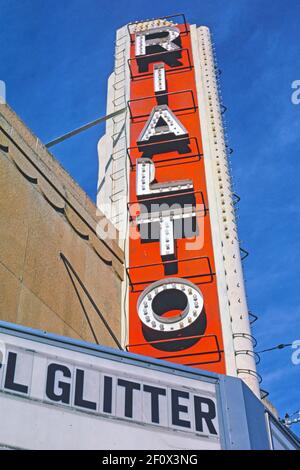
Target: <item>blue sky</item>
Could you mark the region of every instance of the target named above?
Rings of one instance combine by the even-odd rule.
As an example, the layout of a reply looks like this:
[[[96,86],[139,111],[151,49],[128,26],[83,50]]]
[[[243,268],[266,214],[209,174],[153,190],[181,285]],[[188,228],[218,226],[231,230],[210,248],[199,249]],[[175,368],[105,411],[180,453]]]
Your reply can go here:
[[[299,31],[300,27],[300,0],[191,0],[170,2],[135,0],[0,0],[0,79],[6,82],[8,103],[34,132],[45,142],[104,114],[106,101],[106,80],[113,67],[115,29],[130,21],[181,12],[185,13],[189,22],[208,25],[213,31],[219,65],[223,72],[221,78],[223,100],[228,109],[226,116],[230,144],[234,149],[232,160],[235,190],[242,198],[239,208],[239,231],[243,246],[251,253],[244,265],[250,309],[260,317],[253,328],[259,343],[258,350],[300,339],[300,258],[299,241],[300,221],[299,196],[300,154],[300,107],[291,103],[291,83],[300,77]],[[264,378],[262,387],[270,392],[270,397],[282,415],[300,409],[300,365],[296,366],[291,363],[291,349],[262,354],[259,370]],[[96,143],[104,128],[98,127],[53,148],[53,153],[90,196],[95,199],[98,167]],[[292,428],[300,434],[300,424]]]

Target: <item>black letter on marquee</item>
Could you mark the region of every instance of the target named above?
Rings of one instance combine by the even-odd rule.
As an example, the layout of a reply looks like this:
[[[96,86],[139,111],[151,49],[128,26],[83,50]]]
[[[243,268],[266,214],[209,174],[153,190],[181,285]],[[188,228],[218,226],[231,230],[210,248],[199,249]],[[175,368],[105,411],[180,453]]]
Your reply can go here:
[[[143,385],[145,386],[143,388],[145,392],[147,392],[151,393],[151,419],[153,423],[158,423],[160,422],[159,415],[159,395],[166,396],[166,390],[162,388],[155,387],[147,385]]]
[[[94,402],[89,401],[84,399],[83,397],[84,379],[84,370],[78,369],[76,369],[76,379],[75,394],[75,398],[74,402],[75,406],[79,406],[85,408],[93,410],[97,410],[97,404]]]
[[[19,392],[26,394],[28,394],[28,387],[24,385],[14,382],[16,366],[17,354],[12,352],[9,352],[7,362],[6,375],[4,387],[7,389]]]
[[[153,62],[159,62],[163,61],[171,67],[181,66],[182,64],[179,59],[181,58],[181,45],[180,30],[174,26],[160,26],[141,32],[137,32],[135,36],[136,48],[136,56],[139,72],[147,72],[149,64]]]
[[[133,390],[140,390],[140,384],[121,379],[118,379],[118,385],[124,387],[125,387],[125,416],[129,418],[133,418]]]
[[[46,387],[46,394],[49,399],[56,402],[61,402],[66,404],[70,404],[70,384],[59,381],[58,385],[62,391],[59,395],[54,392],[55,380],[56,372],[61,371],[64,377],[71,378],[71,372],[69,368],[65,366],[53,363],[48,366],[47,378]]]
[[[196,431],[203,432],[203,420],[205,421],[210,433],[216,435],[218,435],[212,420],[216,417],[216,412],[215,403],[210,399],[202,397],[194,396],[195,413],[195,417]],[[206,404],[208,407],[208,411],[204,412],[202,409],[202,404]]]
[[[179,398],[184,398],[189,399],[189,393],[187,392],[175,390],[171,389],[172,407],[172,424],[178,426],[188,428],[192,427],[190,421],[180,419],[179,416],[179,412],[187,413],[189,408],[185,405],[180,405],[179,402]]]
[[[110,413],[112,413],[112,377],[106,376],[104,376],[104,387],[103,406],[103,412]]]

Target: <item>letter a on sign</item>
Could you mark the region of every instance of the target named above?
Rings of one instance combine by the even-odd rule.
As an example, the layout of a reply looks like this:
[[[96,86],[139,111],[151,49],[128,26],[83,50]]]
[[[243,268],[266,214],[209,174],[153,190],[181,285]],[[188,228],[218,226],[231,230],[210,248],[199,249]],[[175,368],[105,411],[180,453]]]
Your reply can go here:
[[[163,141],[163,140],[181,138],[188,137],[188,132],[182,124],[176,117],[167,105],[161,105],[153,108],[148,120],[141,133],[138,139],[138,145],[154,142]]]

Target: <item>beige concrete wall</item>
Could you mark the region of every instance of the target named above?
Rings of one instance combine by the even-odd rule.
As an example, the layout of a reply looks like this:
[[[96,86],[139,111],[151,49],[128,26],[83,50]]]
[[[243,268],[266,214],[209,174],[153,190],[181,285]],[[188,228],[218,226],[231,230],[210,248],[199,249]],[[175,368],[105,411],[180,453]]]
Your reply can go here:
[[[97,234],[97,222],[104,216],[96,213],[96,208],[87,196],[15,114],[6,105],[0,105],[0,319],[67,336],[116,347],[120,338],[121,292],[121,283],[124,275],[123,254],[116,240],[101,240]]]

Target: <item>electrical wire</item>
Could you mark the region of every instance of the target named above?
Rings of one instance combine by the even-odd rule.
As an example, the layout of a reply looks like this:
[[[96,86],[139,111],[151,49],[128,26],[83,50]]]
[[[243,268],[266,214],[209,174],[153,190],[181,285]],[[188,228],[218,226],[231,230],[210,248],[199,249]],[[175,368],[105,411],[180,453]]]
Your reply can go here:
[[[298,410],[292,414],[288,416],[290,417],[290,418],[297,414],[300,414],[300,409]]]
[[[289,344],[280,344],[276,346],[259,351],[256,353],[260,354],[271,351],[278,349],[279,350],[284,349],[284,348],[292,346],[292,343],[287,343]]]

